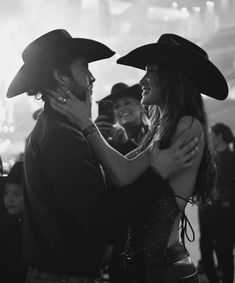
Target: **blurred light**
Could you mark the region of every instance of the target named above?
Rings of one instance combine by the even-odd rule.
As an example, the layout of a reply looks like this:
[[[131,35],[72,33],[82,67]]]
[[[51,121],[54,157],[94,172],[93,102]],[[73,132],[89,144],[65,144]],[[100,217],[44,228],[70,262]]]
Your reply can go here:
[[[177,2],[173,2],[172,5],[173,8],[177,8],[178,7],[178,3]]]
[[[206,4],[210,7],[214,7],[215,3],[212,1],[207,1]]]
[[[187,8],[188,7],[182,7],[181,10],[183,17],[188,17],[189,16],[189,12]]]
[[[16,129],[12,126],[11,127],[10,125],[9,130],[12,134],[15,130]]]
[[[228,4],[228,0],[222,0],[222,4],[223,8],[226,8]]]
[[[164,16],[163,19],[164,21],[168,21],[169,20],[168,16]]]
[[[4,126],[3,128],[3,132],[7,133],[8,131],[8,126]]]
[[[193,11],[198,12],[200,12],[201,8],[198,6],[194,6],[193,9]]]
[[[4,139],[6,140],[1,140],[0,143],[0,154],[3,154],[7,149],[11,143],[12,142],[8,139]]]

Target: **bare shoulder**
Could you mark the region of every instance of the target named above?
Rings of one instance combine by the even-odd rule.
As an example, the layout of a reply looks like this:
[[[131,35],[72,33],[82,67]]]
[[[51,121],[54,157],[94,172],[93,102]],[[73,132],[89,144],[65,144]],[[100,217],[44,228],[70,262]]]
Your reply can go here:
[[[192,116],[183,116],[179,121],[177,125],[177,127],[176,131],[179,133],[186,129],[188,129],[193,132],[198,133],[200,133],[203,129],[201,122],[196,118]]]
[[[189,130],[192,135],[199,138],[203,136],[204,134],[203,127],[200,121],[196,118],[192,116],[183,116],[178,122],[175,133],[173,137],[172,142],[174,142],[181,133],[187,129],[188,130]]]
[[[186,129],[190,131],[190,136],[197,138],[198,138],[197,150],[198,150],[192,166],[186,170],[184,171],[188,171],[193,170],[199,166],[201,161],[204,150],[205,142],[205,136],[204,138],[205,133],[202,125],[200,121],[196,118],[192,116],[183,116],[179,121],[174,135],[172,141],[173,143],[181,133]]]
[[[197,145],[197,152],[192,165],[179,171],[176,175],[171,178],[170,181],[172,187],[176,195],[179,195],[187,199],[191,196],[194,189],[197,176],[199,167],[201,163],[205,145],[204,135],[204,131],[203,126],[197,118],[190,116],[184,116],[179,120],[173,139],[176,139],[184,130],[188,129],[193,137],[197,137],[199,141]],[[183,210],[187,202],[177,199],[177,202],[181,210]]]

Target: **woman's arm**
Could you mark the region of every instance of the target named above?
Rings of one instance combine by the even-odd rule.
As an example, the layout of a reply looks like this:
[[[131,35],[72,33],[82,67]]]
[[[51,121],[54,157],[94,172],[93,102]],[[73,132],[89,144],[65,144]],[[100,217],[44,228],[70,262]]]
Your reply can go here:
[[[147,149],[132,159],[129,159],[121,154],[109,145],[100,132],[98,128],[92,120],[91,117],[91,93],[89,93],[89,88],[86,94],[86,101],[79,101],[72,93],[68,93],[61,89],[57,89],[57,91],[49,91],[51,95],[49,98],[50,104],[52,108],[59,112],[83,132],[97,157],[115,185],[121,187],[130,184],[140,176],[149,166],[149,150]],[[66,97],[66,103],[61,103],[60,97]],[[92,133],[89,134],[88,128],[90,128]]]
[[[121,154],[109,145],[108,143],[98,130],[91,134],[87,138],[95,153],[98,158],[103,166],[105,170],[109,175],[114,184],[120,187],[124,186],[131,183],[135,180],[145,171],[146,171],[149,166],[150,157],[150,152],[148,148],[142,152],[135,157],[131,159],[129,159]]]
[[[120,187],[130,184],[135,180],[149,167],[150,157],[149,149],[146,149],[134,158],[129,159],[122,155],[110,146],[103,137],[91,119],[91,106],[90,95],[86,95],[88,97],[85,101],[81,101],[71,94],[67,94],[66,103],[61,103],[62,100],[57,98],[66,94],[61,90],[50,91],[51,95],[49,99],[52,108],[63,115],[80,130],[87,133],[85,134],[93,150],[103,166],[105,170],[109,175],[114,184]],[[185,152],[179,155],[177,151],[171,152],[170,150],[158,151],[158,165],[156,165],[156,169],[160,168],[159,173],[167,177],[169,172],[173,167],[180,168],[184,165]],[[182,142],[190,135],[184,134],[186,135],[180,138],[178,143],[179,149],[182,145]],[[195,142],[192,142],[187,145],[189,153],[195,146]],[[86,129],[90,127],[93,128],[92,132],[89,134]]]
[[[176,131],[170,144],[174,143],[174,142],[181,133],[183,131],[187,128],[190,130],[191,134],[198,138],[199,140],[197,147],[198,147],[198,151],[191,166],[178,171],[178,173],[169,179],[171,186],[173,189],[175,194],[182,197],[186,199],[190,198],[192,194],[194,189],[198,171],[202,159],[204,148],[204,134],[202,126],[200,122],[195,118],[191,116],[183,116],[178,123]],[[183,211],[187,203],[187,202],[179,198],[175,198],[181,211]]]

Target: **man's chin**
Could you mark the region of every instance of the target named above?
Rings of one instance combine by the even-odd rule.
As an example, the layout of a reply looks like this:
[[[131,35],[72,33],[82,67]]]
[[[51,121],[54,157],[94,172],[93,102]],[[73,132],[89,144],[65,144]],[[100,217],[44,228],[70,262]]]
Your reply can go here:
[[[75,97],[82,101],[85,101],[86,99],[86,91],[78,91],[80,92],[76,91],[72,91],[71,89],[71,91]]]

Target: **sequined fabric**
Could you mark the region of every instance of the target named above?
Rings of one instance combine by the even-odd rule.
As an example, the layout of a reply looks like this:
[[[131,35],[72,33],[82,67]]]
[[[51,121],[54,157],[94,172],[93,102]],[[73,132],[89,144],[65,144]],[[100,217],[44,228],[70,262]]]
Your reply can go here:
[[[149,172],[144,175],[140,181],[135,184],[135,186],[144,185],[146,189],[142,190],[143,196],[143,204],[138,206],[138,217],[134,220],[132,222],[129,227],[128,240],[125,249],[125,254],[129,259],[139,255],[152,256],[156,256],[160,257],[163,256],[166,249],[173,224],[179,212],[172,189],[167,182],[160,182],[157,175]]]

